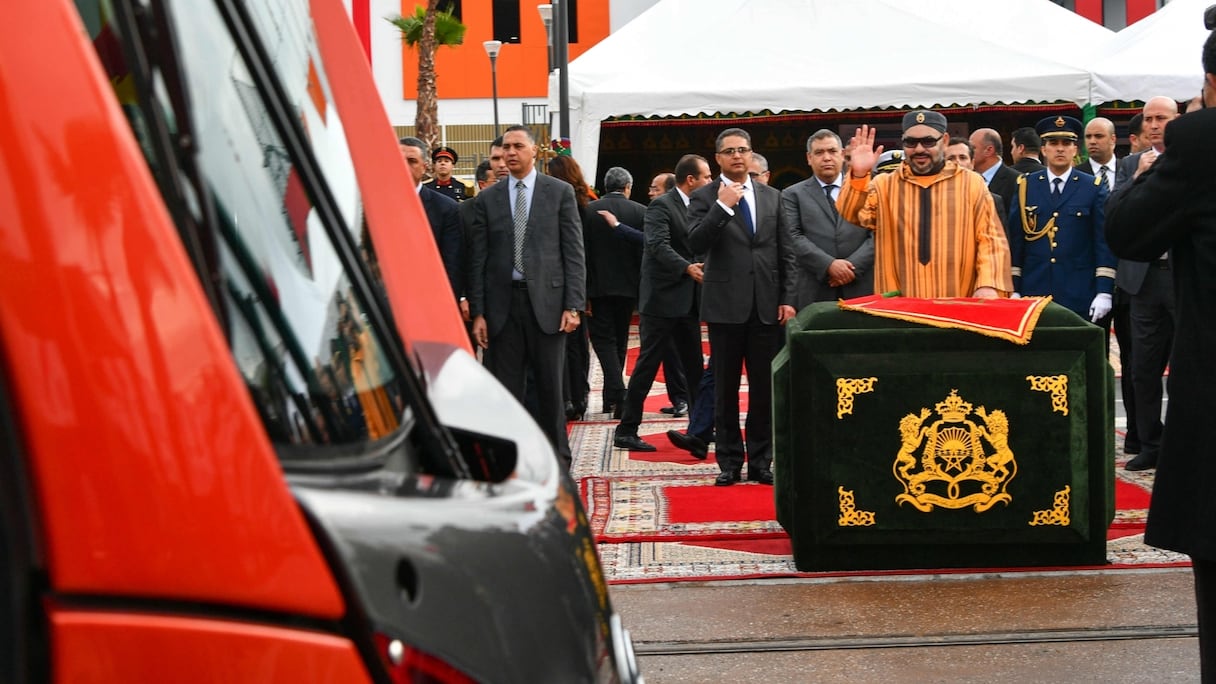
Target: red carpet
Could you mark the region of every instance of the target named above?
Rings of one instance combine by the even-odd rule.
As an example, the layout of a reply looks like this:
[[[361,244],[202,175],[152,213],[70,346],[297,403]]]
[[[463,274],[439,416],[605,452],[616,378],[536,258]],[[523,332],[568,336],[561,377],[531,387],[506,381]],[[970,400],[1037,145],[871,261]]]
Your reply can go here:
[[[571,447],[575,457],[571,473],[580,485],[606,580],[611,584],[727,580],[786,577],[865,576],[961,572],[957,570],[869,571],[806,574],[796,569],[788,536],[775,520],[773,487],[744,483],[725,488],[712,486],[718,471],[712,450],[707,460],[698,460],[671,445],[664,434],[669,429],[686,430],[687,418],[673,419],[657,412],[669,403],[662,384],[656,384],[644,405],[646,413],[638,431],[641,438],[658,449],[654,452],[630,452],[612,447],[614,420],[594,410],[588,420],[570,424]],[[1116,430],[1116,518],[1107,533],[1107,564],[1088,568],[1069,567],[1069,571],[1187,567],[1187,557],[1146,546],[1142,537],[1153,472],[1129,473],[1121,468],[1129,457],[1122,453],[1123,430]],[[974,568],[965,572],[1032,570],[1044,571],[1058,568]],[[637,360],[635,331],[626,363],[629,372]],[[602,380],[592,372],[593,399]],[[747,413],[746,384],[742,396],[741,413]]]
[[[581,487],[597,543],[628,543],[645,541],[694,542],[702,545],[707,541],[736,543],[736,548],[755,553],[790,554],[786,532],[776,523],[773,488],[764,485],[742,484],[724,488],[712,485],[713,476],[691,473],[670,475],[630,475],[584,478]],[[1116,479],[1116,518],[1108,532],[1108,540],[1143,533],[1149,493],[1138,485]],[[770,541],[781,540],[782,544],[742,544],[746,540]]]

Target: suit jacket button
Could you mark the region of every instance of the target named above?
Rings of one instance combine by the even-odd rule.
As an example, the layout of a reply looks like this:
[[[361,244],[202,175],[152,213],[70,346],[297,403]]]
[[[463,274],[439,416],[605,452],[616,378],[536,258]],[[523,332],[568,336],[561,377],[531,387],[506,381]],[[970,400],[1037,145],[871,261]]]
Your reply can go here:
[[[1055,262],[1056,264],[1056,260],[1054,257],[1050,259],[1050,263],[1054,264]]]

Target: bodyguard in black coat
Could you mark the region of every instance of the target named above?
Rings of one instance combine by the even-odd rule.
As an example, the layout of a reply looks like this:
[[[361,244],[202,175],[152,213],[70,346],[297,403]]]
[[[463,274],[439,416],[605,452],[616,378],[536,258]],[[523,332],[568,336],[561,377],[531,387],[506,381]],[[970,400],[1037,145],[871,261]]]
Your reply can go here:
[[[1146,543],[1187,554],[1192,558],[1195,577],[1203,680],[1216,677],[1216,557],[1216,436],[1209,407],[1216,380],[1216,171],[1216,109],[1207,109],[1182,116],[1168,124],[1165,133],[1166,153],[1117,196],[1109,208],[1106,229],[1108,243],[1118,256],[1144,261],[1155,259],[1169,249],[1176,296],[1176,331],[1168,385],[1170,397],[1167,412],[1167,425],[1159,455],[1145,538]],[[1204,51],[1206,78],[1204,93],[1208,108],[1216,104],[1216,40],[1210,37]]]

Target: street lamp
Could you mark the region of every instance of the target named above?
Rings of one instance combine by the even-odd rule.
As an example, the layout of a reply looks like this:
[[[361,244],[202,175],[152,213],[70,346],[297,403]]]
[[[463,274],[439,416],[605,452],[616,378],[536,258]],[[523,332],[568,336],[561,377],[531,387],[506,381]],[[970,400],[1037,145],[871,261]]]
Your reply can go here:
[[[483,44],[486,53],[490,59],[492,75],[492,90],[494,117],[495,136],[500,135],[499,124],[498,99],[497,88],[496,65],[496,60],[502,46],[502,42],[497,40],[486,40]]]
[[[570,135],[569,116],[569,95],[568,72],[569,63],[568,46],[569,39],[568,26],[568,0],[552,0],[551,4],[538,5],[538,11],[545,25],[550,47],[550,73],[555,68],[559,70],[559,117],[560,129],[557,136],[557,140]]]
[[[548,72],[552,73],[554,66],[553,61],[554,57],[553,52],[553,36],[552,32],[553,14],[553,5],[548,3],[538,5],[537,9],[545,28],[547,41]]]

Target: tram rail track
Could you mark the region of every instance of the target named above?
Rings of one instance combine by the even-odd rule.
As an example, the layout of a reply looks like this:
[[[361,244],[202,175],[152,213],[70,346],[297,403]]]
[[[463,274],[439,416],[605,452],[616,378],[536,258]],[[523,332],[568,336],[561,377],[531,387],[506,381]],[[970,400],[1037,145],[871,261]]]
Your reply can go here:
[[[869,649],[1011,645],[1053,643],[1071,643],[1152,639],[1192,638],[1197,636],[1197,624],[1144,625],[1109,627],[920,635],[907,634],[785,638],[749,640],[666,641],[634,642],[638,657],[675,656],[715,654],[744,654]]]

